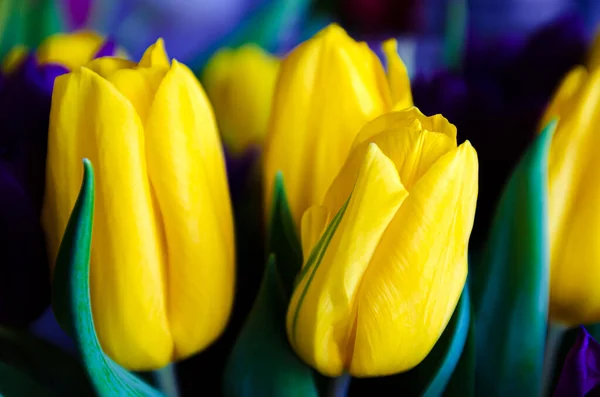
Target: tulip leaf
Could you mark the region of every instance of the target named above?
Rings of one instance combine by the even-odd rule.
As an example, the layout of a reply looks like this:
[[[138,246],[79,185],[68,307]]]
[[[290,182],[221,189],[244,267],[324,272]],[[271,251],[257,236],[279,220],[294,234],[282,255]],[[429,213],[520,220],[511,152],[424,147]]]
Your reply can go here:
[[[487,242],[479,263],[471,269],[476,338],[476,394],[489,396],[522,395],[539,396],[541,382],[547,322],[549,256],[547,228],[548,194],[547,160],[549,148],[556,123],[555,120],[547,125],[522,158],[510,178],[501,197]]]
[[[296,226],[293,220],[287,199],[282,172],[278,172],[275,177],[269,229],[268,234],[268,254],[274,253],[277,260],[276,266],[285,290],[289,297],[291,295],[295,279],[302,266],[302,250],[300,242],[296,232]]]
[[[55,0],[20,0],[27,4],[26,14],[25,16],[26,20],[25,45],[31,48],[37,48],[45,38],[53,34],[64,31],[64,22],[61,13],[58,8],[60,7],[60,2]]]
[[[201,71],[210,57],[219,49],[223,47],[235,48],[247,43],[254,43],[273,53],[297,43],[295,36],[301,34],[300,25],[308,13],[312,0],[271,0],[255,10],[250,16],[243,21],[231,32],[220,40],[216,40],[207,50],[198,55],[187,64],[195,71]]]
[[[3,0],[0,1],[2,9],[2,32],[0,44],[0,57],[4,58],[14,46],[24,44],[25,39],[24,35],[25,31],[24,4],[21,0]]]
[[[93,168],[89,160],[85,159],[83,181],[79,195],[71,214],[59,251],[54,272],[53,289],[53,305],[58,321],[74,339],[88,375],[98,395],[102,397],[115,396],[135,396],[158,397],[163,395],[131,373],[121,367],[103,353],[95,331],[90,296],[90,255],[94,209],[94,175]]]
[[[224,395],[230,397],[266,397],[319,396],[312,370],[295,355],[288,342],[285,329],[288,295],[283,286],[282,280],[277,271],[275,255],[271,255],[266,267],[260,289],[251,311],[240,333],[229,357],[224,376]]]

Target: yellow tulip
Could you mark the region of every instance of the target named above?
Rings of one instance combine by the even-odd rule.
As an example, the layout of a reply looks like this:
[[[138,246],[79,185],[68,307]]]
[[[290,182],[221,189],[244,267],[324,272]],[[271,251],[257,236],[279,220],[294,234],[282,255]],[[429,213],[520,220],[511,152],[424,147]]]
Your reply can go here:
[[[332,24],[307,41],[295,48],[282,62],[273,100],[273,105],[265,147],[263,171],[266,209],[270,207],[274,177],[278,171],[282,172],[292,215],[297,226],[305,209],[321,202],[329,186],[339,171],[349,152],[353,139],[364,124],[394,107],[405,108],[413,104],[407,72],[397,54],[395,40],[388,41],[384,46],[388,62],[388,78],[375,53],[370,50],[366,43],[359,43],[350,38],[341,27]]]
[[[96,168],[96,189],[90,276],[92,307],[97,334],[105,352],[120,364],[135,371],[155,369],[198,352],[215,340],[225,327],[231,309],[234,287],[234,245],[232,217],[223,154],[212,110],[201,86],[188,68],[174,60],[171,65],[160,40],[147,50],[139,64],[116,58],[99,58],[73,72],[57,78],[53,94],[48,143],[47,179],[43,218],[51,258],[55,258],[82,179],[81,159],[89,158]]]
[[[600,185],[597,172],[600,167],[600,158],[596,152],[600,144],[600,134],[598,128],[600,121],[600,69],[588,73],[584,67],[577,67],[570,72],[561,84],[550,105],[542,122],[544,124],[554,117],[559,118],[551,146],[548,161],[549,195],[549,223],[551,264],[550,273],[550,315],[553,320],[567,325],[588,324],[600,321],[600,290],[596,282],[600,277],[600,251],[596,238],[600,233]]]
[[[467,274],[467,248],[474,217],[478,185],[478,162],[476,153],[468,141],[457,147],[456,128],[440,115],[426,117],[415,107],[385,114],[367,124],[358,135],[348,158],[326,194],[323,204],[311,207],[302,217],[301,234],[305,263],[299,276],[287,313],[287,332],[291,344],[300,357],[324,375],[338,376],[345,371],[356,377],[381,376],[407,371],[421,362],[431,350],[449,321],[463,289]],[[325,227],[334,223],[338,225],[332,235]],[[315,243],[320,239],[330,242],[322,248]]]
[[[252,145],[261,146],[266,134],[268,121],[271,109],[272,97],[280,62],[277,58],[269,54],[256,45],[249,44],[237,49],[223,49],[210,59],[203,73],[202,80],[207,94],[213,105],[221,134],[224,142],[227,147],[234,155],[242,153]]]

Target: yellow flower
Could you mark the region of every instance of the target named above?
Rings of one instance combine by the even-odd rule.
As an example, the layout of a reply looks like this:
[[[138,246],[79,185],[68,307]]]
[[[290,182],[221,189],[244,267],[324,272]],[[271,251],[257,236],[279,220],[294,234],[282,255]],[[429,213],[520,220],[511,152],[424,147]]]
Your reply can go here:
[[[101,35],[92,31],[80,31],[72,33],[61,33],[50,36],[41,43],[36,52],[36,57],[39,64],[59,64],[71,70],[83,65],[91,60],[102,47],[105,42],[105,38]],[[13,48],[7,55],[3,61],[2,68],[4,73],[9,73],[13,71],[21,65],[28,53],[28,49],[20,45]],[[119,48],[116,55],[123,58],[127,57],[126,53]]]
[[[394,107],[405,108],[412,105],[412,97],[406,69],[397,54],[395,41],[391,40],[384,45],[388,61],[388,79],[376,54],[369,49],[366,43],[359,43],[350,38],[341,27],[332,24],[307,41],[295,48],[282,62],[273,100],[273,105],[265,147],[263,172],[266,210],[270,207],[274,177],[278,171],[282,171],[292,215],[298,226],[304,211],[309,207],[322,201],[327,189],[348,155],[353,139],[364,124]]]
[[[347,161],[329,189],[322,205],[309,208],[302,217],[301,232],[305,261],[288,309],[287,320],[288,339],[300,357],[324,375],[337,376],[346,371],[356,377],[381,376],[407,371],[421,362],[431,350],[446,326],[460,297],[467,275],[467,248],[474,217],[478,185],[478,162],[476,153],[468,141],[457,147],[456,128],[440,115],[426,117],[414,108],[388,113],[367,124],[357,136]],[[328,225],[339,224],[334,233],[324,229]],[[325,246],[316,245],[321,235]]]
[[[256,45],[249,44],[237,49],[224,49],[218,52],[209,62],[203,73],[202,80],[208,96],[212,103],[223,140],[229,150],[234,154],[241,154],[251,145],[261,146],[266,134],[268,119],[270,114],[273,92],[279,67],[279,60],[264,51]]]
[[[82,179],[81,159],[89,157],[97,173],[90,277],[92,306],[97,334],[105,352],[120,364],[135,371],[160,368],[173,360],[187,357],[203,349],[219,336],[226,324],[232,303],[234,286],[234,247],[232,218],[222,150],[211,107],[199,83],[188,68],[174,60],[171,65],[160,40],[147,50],[139,64],[116,58],[99,58],[73,72],[57,78],[53,95],[48,142],[47,179],[43,218],[51,259],[55,257]]]
[[[600,321],[600,290],[596,282],[600,277],[600,250],[596,239],[600,232],[600,180],[598,176],[600,161],[597,150],[600,145],[600,132],[598,128],[600,121],[600,68],[588,73],[584,67],[577,67],[570,72],[561,84],[550,105],[543,120],[543,124],[557,116],[558,122],[551,146],[548,162],[549,194],[549,223],[551,260],[550,279],[550,316],[555,321],[570,325],[594,323]]]

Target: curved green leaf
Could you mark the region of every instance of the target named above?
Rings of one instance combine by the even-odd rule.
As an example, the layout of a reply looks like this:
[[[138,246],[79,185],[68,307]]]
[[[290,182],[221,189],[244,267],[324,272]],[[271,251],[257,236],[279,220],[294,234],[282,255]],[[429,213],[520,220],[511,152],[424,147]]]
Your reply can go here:
[[[490,396],[523,395],[534,396],[539,394],[541,381],[547,318],[548,292],[548,270],[549,260],[547,228],[547,156],[556,122],[551,122],[531,146],[514,171],[502,195],[481,262],[471,270],[477,349],[476,394]]]
[[[277,259],[277,269],[280,276],[284,289],[289,296],[291,296],[295,279],[302,266],[303,261],[301,244],[296,232],[296,226],[293,220],[288,203],[282,173],[278,172],[275,177],[273,192],[273,196],[267,242],[268,246],[267,252],[274,254]]]
[[[103,353],[95,331],[91,308],[89,278],[89,266],[94,207],[94,177],[93,168],[89,160],[85,159],[83,181],[79,195],[70,217],[59,251],[54,273],[53,288],[53,307],[58,320],[65,330],[71,334],[75,341],[89,377],[98,395],[102,397],[117,396],[133,396],[158,397],[163,395],[117,364]]]
[[[266,267],[261,287],[251,312],[234,346],[225,369],[224,382],[224,395],[230,397],[319,397],[311,368],[301,362],[292,350],[287,340],[285,326],[288,297],[277,272],[275,257],[271,254]]]
[[[449,323],[431,352],[417,368],[419,376],[425,387],[422,395],[425,397],[434,397],[441,396],[445,389],[461,357],[469,331],[469,327],[471,318],[471,311],[468,286],[465,284],[462,295]]]

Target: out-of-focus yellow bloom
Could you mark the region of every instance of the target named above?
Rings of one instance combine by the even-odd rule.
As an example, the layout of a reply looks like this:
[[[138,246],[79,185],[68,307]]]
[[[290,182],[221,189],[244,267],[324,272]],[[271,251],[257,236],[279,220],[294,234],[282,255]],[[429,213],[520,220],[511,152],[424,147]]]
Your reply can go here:
[[[45,39],[40,45],[36,52],[36,57],[39,64],[59,64],[71,70],[76,68],[90,61],[95,56],[105,43],[105,38],[101,35],[92,31],[80,31],[72,33],[61,33],[53,35]],[[10,73],[18,68],[22,63],[29,52],[27,47],[19,45],[11,49],[2,62],[2,69],[4,73]],[[122,58],[127,58],[127,54],[122,49],[118,49],[116,55]]]
[[[212,103],[223,140],[229,150],[234,154],[241,154],[251,145],[261,145],[266,134],[275,84],[279,67],[279,59],[269,54],[256,45],[249,44],[237,49],[224,49],[218,52],[208,63],[203,73],[202,80],[208,96]]]
[[[409,370],[421,362],[431,350],[446,326],[460,297],[467,275],[467,248],[474,217],[478,187],[478,162],[476,153],[468,141],[457,147],[456,128],[440,115],[426,117],[414,108],[388,113],[367,124],[358,135],[347,161],[329,189],[321,206],[313,206],[304,213],[301,226],[305,262],[288,309],[287,326],[289,340],[300,357],[323,374],[336,377],[346,370],[354,376],[382,376]],[[322,230],[333,220],[340,223],[333,235]],[[321,236],[330,243],[323,249],[316,244]],[[333,218],[342,207],[341,218]]]
[[[40,45],[36,52],[36,56],[40,64],[51,63],[56,63],[62,65],[71,70],[83,65],[93,58],[105,42],[105,38],[97,33],[92,31],[80,31],[74,33],[56,34],[49,37]],[[127,58],[127,54],[120,48],[115,55],[121,58]]]
[[[542,121],[543,125],[557,116],[558,122],[551,146],[548,163],[549,191],[549,220],[551,260],[550,279],[550,315],[553,320],[570,325],[594,323],[600,321],[600,290],[596,282],[600,277],[600,247],[596,238],[600,233],[600,180],[598,176],[600,161],[597,150],[600,145],[600,134],[598,128],[600,124],[600,69],[588,73],[584,67],[577,67],[566,76],[555,95]]]
[[[53,95],[48,144],[47,179],[43,218],[51,259],[55,257],[82,179],[81,160],[88,157],[94,165],[97,173],[91,264],[91,296],[96,330],[104,351],[123,366],[136,370],[147,370],[161,367],[173,360],[187,357],[201,350],[215,340],[225,327],[231,309],[234,286],[234,247],[232,218],[222,150],[212,110],[201,86],[188,68],[174,60],[171,65],[160,40],[147,50],[139,64],[116,58],[99,58],[71,73],[57,78]]]
[[[347,157],[354,137],[365,123],[395,107],[402,109],[413,105],[408,76],[404,65],[397,55],[395,41],[389,41],[384,46],[387,55],[388,77],[375,53],[370,50],[366,43],[359,43],[350,38],[341,27],[332,24],[307,41],[298,46],[283,60],[275,90],[264,156],[264,181],[266,210],[270,207],[274,177],[278,171],[282,171],[292,215],[298,226],[304,210],[313,205],[321,203],[328,188]]]

